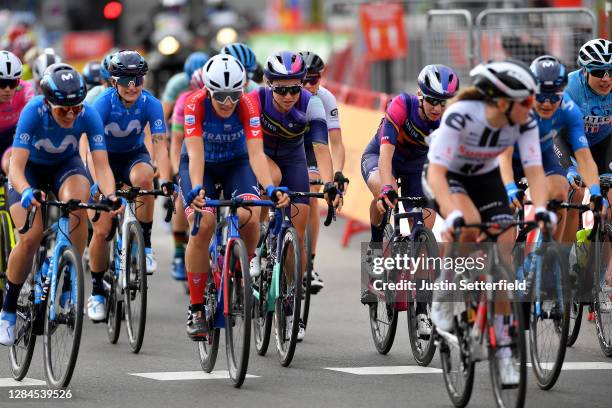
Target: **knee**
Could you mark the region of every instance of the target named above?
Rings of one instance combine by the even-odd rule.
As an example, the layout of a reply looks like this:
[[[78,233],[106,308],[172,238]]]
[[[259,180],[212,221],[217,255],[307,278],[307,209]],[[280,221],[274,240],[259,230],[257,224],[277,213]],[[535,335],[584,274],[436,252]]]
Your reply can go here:
[[[42,237],[42,233],[39,231],[31,231],[24,235],[20,236],[18,243],[20,244],[24,251],[30,253],[35,251],[40,244]]]
[[[584,190],[580,188],[575,190],[574,191],[572,199],[572,203],[581,203],[584,197]]]
[[[143,189],[153,189],[153,179],[154,175],[152,171],[147,171],[138,169],[140,171],[133,171],[131,177],[131,181],[133,186],[137,186]]]
[[[110,231],[111,227],[111,220],[106,217],[102,216],[97,222],[92,223],[93,229],[93,234],[95,238],[101,239],[105,239]]]

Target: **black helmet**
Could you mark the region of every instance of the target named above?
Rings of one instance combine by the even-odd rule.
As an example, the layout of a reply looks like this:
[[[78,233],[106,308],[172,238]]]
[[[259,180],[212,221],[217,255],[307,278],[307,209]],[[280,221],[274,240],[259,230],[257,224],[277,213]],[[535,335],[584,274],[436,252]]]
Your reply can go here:
[[[308,51],[301,51],[300,54],[304,61],[308,73],[320,73],[325,67],[323,60],[316,54],[312,52]]]
[[[108,63],[108,69],[112,77],[140,76],[144,76],[148,70],[148,65],[144,58],[136,51],[128,50],[124,50],[117,53],[113,54]]]
[[[40,86],[44,96],[51,104],[61,106],[73,106],[82,103],[85,98],[87,91],[85,82],[80,74],[70,65],[63,63],[57,63],[51,65],[46,69],[40,82]]]
[[[532,62],[530,68],[536,79],[537,84],[539,88],[539,92],[552,93],[561,92],[568,83],[568,74],[563,64],[556,58],[549,55],[545,55],[537,58]]]
[[[83,69],[82,74],[85,80],[88,85],[100,85],[103,78],[101,62],[97,61],[90,61]]]

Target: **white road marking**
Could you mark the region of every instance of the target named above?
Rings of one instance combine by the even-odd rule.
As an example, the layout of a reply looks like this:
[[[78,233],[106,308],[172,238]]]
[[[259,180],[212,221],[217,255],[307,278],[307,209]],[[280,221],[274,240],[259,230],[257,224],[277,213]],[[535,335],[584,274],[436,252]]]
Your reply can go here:
[[[439,374],[443,370],[435,368],[416,366],[373,366],[369,367],[329,367],[324,369],[358,375],[392,375],[415,374]]]
[[[579,370],[612,370],[612,363],[602,362],[564,362],[562,367],[562,371]],[[544,363],[543,366],[544,369],[551,369],[553,363]],[[531,367],[533,363],[527,363],[527,367]]]
[[[47,382],[39,380],[25,377],[22,381],[17,381],[12,378],[0,378],[0,387],[15,387],[38,386],[45,386]]]
[[[199,380],[222,379],[229,379],[229,371],[214,371],[211,373],[206,373],[202,371],[183,371],[181,372],[161,372],[139,373],[130,373],[130,375],[142,377],[160,381],[168,381],[191,380]],[[256,376],[247,374],[245,378],[257,378],[260,376]]]

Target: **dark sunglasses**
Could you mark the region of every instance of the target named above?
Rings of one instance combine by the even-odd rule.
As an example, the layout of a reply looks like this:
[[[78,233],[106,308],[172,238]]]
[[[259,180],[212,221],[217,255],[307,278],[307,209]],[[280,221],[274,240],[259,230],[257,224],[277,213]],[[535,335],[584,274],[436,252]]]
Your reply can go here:
[[[243,95],[243,90],[237,91],[217,91],[211,92],[211,97],[221,104],[223,104],[227,101],[228,97],[232,103],[237,103]]]
[[[50,106],[52,110],[56,115],[64,117],[68,115],[69,112],[72,112],[74,116],[77,116],[83,109],[83,104],[81,104],[73,106],[60,106],[49,103]]]
[[[608,77],[612,78],[612,68],[603,69],[601,68],[598,68],[594,69],[589,69],[589,74],[597,78],[603,78],[607,73]]]
[[[563,95],[563,93],[539,93],[541,94],[537,94],[535,98],[538,103],[542,104],[546,102],[547,100],[552,104],[554,104],[558,102],[562,99]]]
[[[284,96],[288,94],[288,93],[292,95],[296,95],[300,93],[302,89],[302,85],[295,85],[293,86],[272,86],[271,88],[273,92],[282,96]]]
[[[0,79],[0,89],[3,89],[7,87],[7,86],[11,89],[16,89],[19,84],[20,80],[18,79]]]
[[[321,77],[320,75],[316,75],[314,76],[308,76],[304,79],[304,83],[306,84],[313,85],[313,86],[317,84],[320,81]]]
[[[125,77],[115,77],[117,84],[123,87],[128,87],[132,85],[136,87],[143,85],[144,81],[144,77],[142,76],[127,76]]]
[[[428,96],[424,96],[423,99],[429,104],[435,107],[435,106],[439,105],[444,108],[446,106],[447,102],[447,100],[434,98]]]

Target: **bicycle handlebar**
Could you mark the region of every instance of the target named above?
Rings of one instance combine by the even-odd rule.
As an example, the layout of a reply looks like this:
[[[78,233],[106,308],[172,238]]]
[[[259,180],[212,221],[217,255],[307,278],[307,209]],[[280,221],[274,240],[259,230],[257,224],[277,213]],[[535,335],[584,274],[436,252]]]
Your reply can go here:
[[[167,197],[171,200],[167,209],[164,220],[166,223],[170,222],[173,213],[175,213],[175,206],[173,194],[166,194],[163,190],[159,189],[149,190],[143,190],[138,187],[131,187],[128,189],[120,189],[116,191],[116,196],[125,198],[129,202],[134,202],[138,197],[145,196],[155,196],[153,197],[163,196]]]

